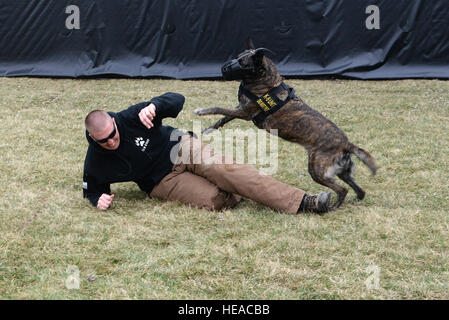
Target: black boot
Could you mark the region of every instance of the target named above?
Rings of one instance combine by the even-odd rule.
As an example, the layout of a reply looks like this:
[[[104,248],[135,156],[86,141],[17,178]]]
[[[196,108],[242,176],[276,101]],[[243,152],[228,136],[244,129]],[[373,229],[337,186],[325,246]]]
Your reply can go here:
[[[327,192],[320,192],[319,194],[315,195],[311,195],[305,194],[297,213],[302,212],[306,212],[325,213],[329,211],[330,209],[330,205],[331,193]]]

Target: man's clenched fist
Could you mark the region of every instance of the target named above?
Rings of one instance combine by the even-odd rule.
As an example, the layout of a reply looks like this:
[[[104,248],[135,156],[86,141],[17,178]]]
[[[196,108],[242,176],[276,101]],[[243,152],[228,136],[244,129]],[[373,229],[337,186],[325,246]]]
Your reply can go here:
[[[114,198],[114,194],[110,195],[104,193],[99,199],[98,201],[97,208],[103,211],[108,209],[112,203],[112,202]]]
[[[156,115],[156,107],[152,102],[151,104],[141,110],[139,114],[140,121],[141,121],[143,125],[144,125],[149,129],[153,127],[154,125],[152,121]]]

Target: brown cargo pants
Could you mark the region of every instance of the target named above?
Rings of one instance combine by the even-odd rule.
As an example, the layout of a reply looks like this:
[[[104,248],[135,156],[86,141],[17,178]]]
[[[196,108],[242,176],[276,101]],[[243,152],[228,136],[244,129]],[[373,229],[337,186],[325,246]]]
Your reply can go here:
[[[269,176],[261,174],[255,167],[247,164],[238,164],[215,152],[209,144],[201,143],[199,139],[186,135],[181,138],[178,156],[171,172],[160,181],[151,192],[150,196],[158,199],[175,201],[201,208],[212,210],[219,210],[232,207],[240,201],[242,196],[269,207],[273,209],[292,214],[296,214],[305,192],[299,189],[283,183]]]

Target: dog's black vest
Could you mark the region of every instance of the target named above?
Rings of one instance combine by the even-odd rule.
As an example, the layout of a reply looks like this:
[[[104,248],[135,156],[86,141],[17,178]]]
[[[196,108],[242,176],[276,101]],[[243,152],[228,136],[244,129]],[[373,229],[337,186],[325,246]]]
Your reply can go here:
[[[281,108],[292,99],[296,97],[294,89],[288,86],[283,82],[278,86],[273,88],[266,93],[259,97],[244,88],[243,82],[241,82],[239,89],[238,97],[240,98],[242,94],[248,97],[252,101],[256,103],[261,110],[261,111],[251,119],[256,126],[260,127],[265,119],[270,115],[277,111]],[[280,100],[276,95],[285,90],[288,92],[288,96],[285,101]]]

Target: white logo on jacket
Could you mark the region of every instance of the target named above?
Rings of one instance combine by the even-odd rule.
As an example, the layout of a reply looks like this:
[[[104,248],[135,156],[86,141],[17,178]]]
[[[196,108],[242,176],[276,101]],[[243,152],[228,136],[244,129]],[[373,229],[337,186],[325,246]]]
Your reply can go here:
[[[135,144],[140,147],[142,147],[141,151],[144,152],[146,149],[148,145],[150,140],[148,139],[147,138],[144,142],[144,139],[141,137],[137,137],[135,140]]]

